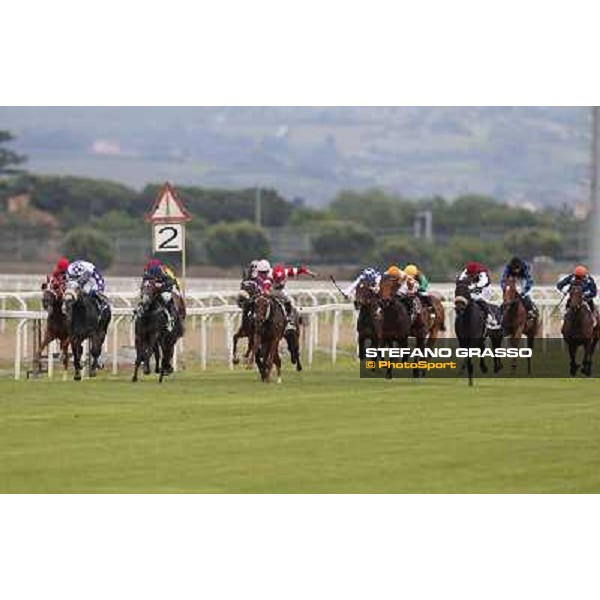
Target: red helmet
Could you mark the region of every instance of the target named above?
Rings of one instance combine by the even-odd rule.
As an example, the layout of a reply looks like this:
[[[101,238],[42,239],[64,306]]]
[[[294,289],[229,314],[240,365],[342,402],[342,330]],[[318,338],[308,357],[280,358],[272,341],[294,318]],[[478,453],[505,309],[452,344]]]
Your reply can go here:
[[[469,275],[475,275],[483,271],[484,269],[482,265],[479,262],[473,261],[467,263],[466,268],[466,273]]]
[[[70,263],[68,259],[64,257],[61,257],[57,262],[56,267],[56,271],[63,272],[65,272],[68,268]]]
[[[272,277],[275,282],[281,282],[285,280],[286,278],[286,272],[285,268],[282,264],[278,264],[274,266],[272,273]]]
[[[153,258],[146,263],[144,269],[148,271],[149,270],[156,267],[162,267],[162,263],[159,259]]]

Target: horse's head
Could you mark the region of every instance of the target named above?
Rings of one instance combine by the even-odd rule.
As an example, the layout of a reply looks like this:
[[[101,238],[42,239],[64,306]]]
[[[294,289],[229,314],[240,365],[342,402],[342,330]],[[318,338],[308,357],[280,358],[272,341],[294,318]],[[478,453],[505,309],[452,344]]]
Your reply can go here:
[[[377,294],[369,283],[365,281],[361,281],[358,285],[355,292],[355,300],[357,305],[367,308],[369,308],[378,303],[379,298]]]
[[[56,309],[60,310],[60,306],[61,306],[65,289],[65,283],[63,279],[51,278],[42,284],[41,288],[43,292],[42,297],[42,303],[43,309],[47,311],[50,316]]]
[[[392,301],[397,295],[400,285],[400,279],[392,275],[384,274],[381,279],[379,290],[379,294],[380,298],[384,303],[388,303]]]
[[[471,293],[469,283],[468,281],[458,281],[455,289],[454,300],[455,310],[457,314],[461,314],[467,307],[471,301]]]
[[[260,326],[267,322],[271,318],[272,306],[271,300],[269,295],[264,293],[257,296],[255,302],[255,306],[254,310],[255,320],[256,324]]]
[[[503,294],[503,304],[511,304],[519,300],[519,284],[517,278],[513,275],[509,275],[506,280],[504,289]]]
[[[140,302],[143,312],[148,311],[154,303],[160,296],[161,292],[163,291],[163,287],[161,283],[153,279],[147,279],[143,281],[141,291],[141,302]]]
[[[66,318],[68,324],[71,322],[74,305],[80,300],[82,293],[81,287],[77,281],[68,281],[63,294],[62,307],[62,311]]]
[[[575,312],[579,311],[584,305],[583,283],[577,280],[575,280],[571,286],[569,296],[569,306],[572,311]]]

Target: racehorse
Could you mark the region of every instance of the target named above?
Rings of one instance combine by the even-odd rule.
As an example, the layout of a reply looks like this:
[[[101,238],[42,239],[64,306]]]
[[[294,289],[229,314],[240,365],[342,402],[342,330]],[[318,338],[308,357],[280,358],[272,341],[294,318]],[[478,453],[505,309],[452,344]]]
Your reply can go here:
[[[456,285],[455,292],[455,331],[460,348],[477,348],[483,351],[485,347],[487,333],[487,316],[485,310],[472,298],[468,282],[459,281]],[[471,356],[467,356],[465,363],[470,386],[473,386],[473,362]],[[489,334],[493,349],[500,348],[502,341],[501,331],[500,334],[494,333]],[[502,369],[502,364],[499,358],[494,357],[494,372],[496,373]],[[488,369],[484,358],[480,356],[480,368],[483,373],[487,373]]]
[[[278,300],[269,294],[261,293],[256,299],[254,305],[254,328],[253,353],[255,362],[258,368],[263,382],[269,383],[272,369],[275,364],[277,371],[277,382],[281,383],[281,359],[279,353],[279,343],[283,337],[286,325],[286,313],[283,304]]]
[[[359,311],[357,322],[357,330],[359,359],[364,360],[366,356],[367,343],[371,347],[378,347],[378,328],[376,323],[380,316],[381,308],[379,304],[379,296],[366,281],[361,281],[356,288],[355,297],[355,306]]]
[[[503,293],[502,320],[501,322],[504,336],[509,337],[510,348],[518,348],[520,344],[520,339],[524,334],[527,339],[527,347],[533,350],[535,337],[538,327],[538,323],[537,318],[529,321],[527,310],[519,293],[518,280],[513,274],[507,277],[505,288]],[[517,361],[516,357],[512,359],[511,367],[513,371],[516,371]],[[531,358],[527,357],[527,364],[528,374],[531,374]]]
[[[295,365],[297,371],[302,371],[302,367],[300,353],[300,336],[301,326],[303,323],[303,318],[302,316],[296,307],[292,307],[290,319],[292,327],[286,326],[284,333],[284,339],[286,340],[291,359],[292,364]]]
[[[72,350],[75,372],[74,379],[77,381],[81,380],[81,359],[83,352],[83,341],[89,339],[89,352],[92,357],[89,377],[95,377],[97,369],[100,368],[99,359],[106,334],[111,318],[111,310],[108,304],[101,310],[97,302],[92,298],[84,293],[77,282],[72,281],[67,284],[63,297],[62,310],[65,317]]]
[[[60,345],[62,361],[65,371],[68,367],[69,356],[68,352],[69,346],[69,337],[67,325],[62,309],[62,305],[64,289],[64,284],[53,278],[42,284],[43,295],[42,296],[42,307],[47,313],[46,329],[37,354],[36,359],[38,370],[41,370],[41,356],[43,351],[53,340],[57,339]]]
[[[410,318],[407,306],[401,297],[397,294],[400,282],[398,278],[385,274],[381,278],[379,290],[379,303],[380,309],[375,320],[377,331],[378,343],[380,347],[408,347],[408,340],[410,328]],[[388,367],[386,374],[387,379],[392,378],[392,368]],[[413,377],[419,377],[419,369],[413,369]],[[417,342],[423,341],[420,347],[424,347],[424,337]]]
[[[156,362],[156,371],[159,375],[159,382],[163,381],[164,376],[173,373],[172,359],[176,342],[183,334],[183,326],[179,317],[169,332],[169,319],[162,295],[162,286],[153,280],[146,280],[142,286],[141,301],[135,317],[135,332],[136,358],[134,372],[132,379],[133,383],[137,381],[139,368],[143,363],[145,375],[150,373],[149,360],[154,354]]]
[[[426,342],[427,347],[432,348],[434,347],[441,331],[445,331],[445,310],[441,299],[436,295],[431,293],[427,296],[432,304],[429,308],[421,298],[421,305],[422,305],[420,318],[422,323],[425,328],[427,337]]]
[[[254,321],[253,316],[254,302],[260,291],[256,282],[252,280],[243,279],[241,286],[241,291],[238,300],[238,305],[242,310],[242,314],[240,326],[237,331],[233,336],[232,353],[232,360],[233,364],[239,364],[239,359],[237,356],[237,345],[240,338],[248,338],[248,346],[244,358],[246,361],[246,368],[250,368],[252,364],[252,356],[253,358],[252,346],[254,335]]]
[[[584,355],[581,370],[584,375],[591,376],[592,359],[600,334],[599,326],[593,313],[584,297],[582,284],[576,281],[571,286],[568,304],[568,309],[565,315],[561,332],[569,350],[570,362],[570,375],[575,376],[579,368],[576,358],[578,348],[583,345]]]

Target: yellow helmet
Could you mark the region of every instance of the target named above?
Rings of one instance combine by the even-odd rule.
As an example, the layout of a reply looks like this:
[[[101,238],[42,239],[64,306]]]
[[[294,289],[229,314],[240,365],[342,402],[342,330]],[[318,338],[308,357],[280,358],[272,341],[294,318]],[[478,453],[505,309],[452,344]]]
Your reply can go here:
[[[416,265],[410,264],[406,266],[404,270],[407,275],[411,277],[415,277],[419,274],[419,270]]]
[[[401,276],[401,272],[399,268],[395,265],[392,265],[387,269],[386,274],[388,275],[397,278]]]

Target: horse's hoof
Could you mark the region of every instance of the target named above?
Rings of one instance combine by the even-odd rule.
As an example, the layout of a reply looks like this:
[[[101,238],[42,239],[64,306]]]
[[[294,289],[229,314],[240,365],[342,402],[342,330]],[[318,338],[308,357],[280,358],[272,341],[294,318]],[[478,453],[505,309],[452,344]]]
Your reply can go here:
[[[90,371],[89,376],[91,378],[95,378],[97,375],[96,371],[94,370],[95,371]]]
[[[136,383],[138,380],[139,379],[135,376],[133,376],[131,380],[132,382]]]
[[[143,373],[145,375],[149,375],[151,374],[151,370],[148,368],[144,368]]]
[[[486,366],[481,366],[481,369],[482,373],[487,373],[488,371],[488,367]]]
[[[81,374],[76,373],[74,376],[74,380],[77,381],[81,381],[82,377],[81,378]]]
[[[239,358],[235,357],[232,360],[232,364],[234,365],[238,365],[240,361]]]
[[[302,365],[298,362],[296,366],[296,370],[299,372],[303,370],[303,369]]]

